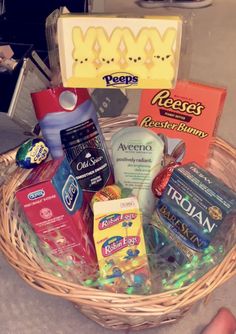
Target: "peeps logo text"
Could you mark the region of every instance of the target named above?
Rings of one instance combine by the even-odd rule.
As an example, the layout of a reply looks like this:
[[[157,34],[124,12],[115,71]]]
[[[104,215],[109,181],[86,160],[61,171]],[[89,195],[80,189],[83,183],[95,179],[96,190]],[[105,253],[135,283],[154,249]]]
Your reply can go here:
[[[138,77],[133,75],[134,74],[123,72],[117,72],[107,75],[103,76],[103,78],[101,79],[105,80],[106,86],[107,87],[111,86],[116,87],[127,87],[133,85],[137,85],[138,83]]]
[[[28,199],[32,201],[33,200],[44,197],[45,195],[45,191],[41,189],[30,193],[27,195]]]
[[[74,208],[79,194],[79,187],[77,182],[74,176],[70,175],[69,175],[62,190],[62,195],[63,201],[66,207],[69,211],[73,211]]]

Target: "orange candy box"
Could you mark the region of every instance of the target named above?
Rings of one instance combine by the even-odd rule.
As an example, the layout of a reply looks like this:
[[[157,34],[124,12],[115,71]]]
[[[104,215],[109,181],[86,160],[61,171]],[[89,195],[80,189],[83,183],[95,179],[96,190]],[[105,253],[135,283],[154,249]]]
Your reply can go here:
[[[160,135],[164,141],[165,145],[165,155],[167,162],[176,161],[187,163],[193,161],[197,162],[199,165],[204,166],[208,155],[210,145],[212,138],[215,134],[217,123],[223,107],[226,95],[226,89],[201,84],[188,81],[178,81],[175,89],[145,90],[142,92],[138,122],[139,126],[149,129]]]

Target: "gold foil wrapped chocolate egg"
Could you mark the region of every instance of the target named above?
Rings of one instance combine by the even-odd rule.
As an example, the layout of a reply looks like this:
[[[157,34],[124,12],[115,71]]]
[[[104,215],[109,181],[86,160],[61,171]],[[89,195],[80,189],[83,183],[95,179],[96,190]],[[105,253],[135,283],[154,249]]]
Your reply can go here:
[[[109,185],[103,188],[99,191],[95,193],[91,201],[91,208],[93,208],[93,204],[98,201],[106,201],[113,200],[121,198],[121,188],[118,186],[114,184],[113,185]]]

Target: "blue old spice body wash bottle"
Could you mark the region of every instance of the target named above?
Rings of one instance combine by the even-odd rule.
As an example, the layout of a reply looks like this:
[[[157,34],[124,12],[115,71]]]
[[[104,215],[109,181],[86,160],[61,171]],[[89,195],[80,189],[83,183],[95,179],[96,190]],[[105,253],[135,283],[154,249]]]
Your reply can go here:
[[[65,155],[78,181],[84,192],[86,199],[90,200],[95,192],[101,189],[105,186],[113,183],[113,174],[110,159],[98,121],[97,114],[87,89],[57,87],[31,94],[37,118],[39,122],[43,136],[48,144],[51,154],[54,159],[60,158]]]

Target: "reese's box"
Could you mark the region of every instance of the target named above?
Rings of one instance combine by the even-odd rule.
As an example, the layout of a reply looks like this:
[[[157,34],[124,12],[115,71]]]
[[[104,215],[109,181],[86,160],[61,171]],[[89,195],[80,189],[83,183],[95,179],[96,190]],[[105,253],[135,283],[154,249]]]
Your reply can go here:
[[[236,194],[222,182],[209,172],[194,163],[175,168],[173,173],[162,196],[157,204],[157,212],[160,219],[169,230],[171,235],[175,235],[176,240],[183,244],[189,250],[200,252],[207,248],[215,239],[220,230],[224,227],[225,233],[229,233],[229,229],[232,228],[233,219],[228,219],[236,216]]]
[[[178,81],[176,87],[173,89],[143,90],[141,97],[140,107],[138,121],[139,126],[149,129],[161,135],[165,143],[165,153],[175,160],[185,163],[193,161],[204,167],[207,157],[212,136],[214,136],[218,120],[223,107],[226,95],[226,89],[214,87],[187,81]]]
[[[24,212],[29,223],[30,223],[41,242],[42,247],[51,254],[59,257],[65,260],[73,261],[75,263],[86,263],[92,265],[96,264],[96,256],[94,246],[92,240],[92,219],[89,208],[84,201],[82,190],[73,174],[67,161],[59,159],[60,160],[52,160],[42,164],[33,170],[16,192],[16,197]]]
[[[152,16],[134,18],[99,15],[85,15],[65,14],[58,18],[58,40],[60,64],[63,85],[67,87],[110,88],[171,88],[175,86],[179,64],[182,30],[182,21],[180,17],[174,16],[164,16],[160,17]]]

